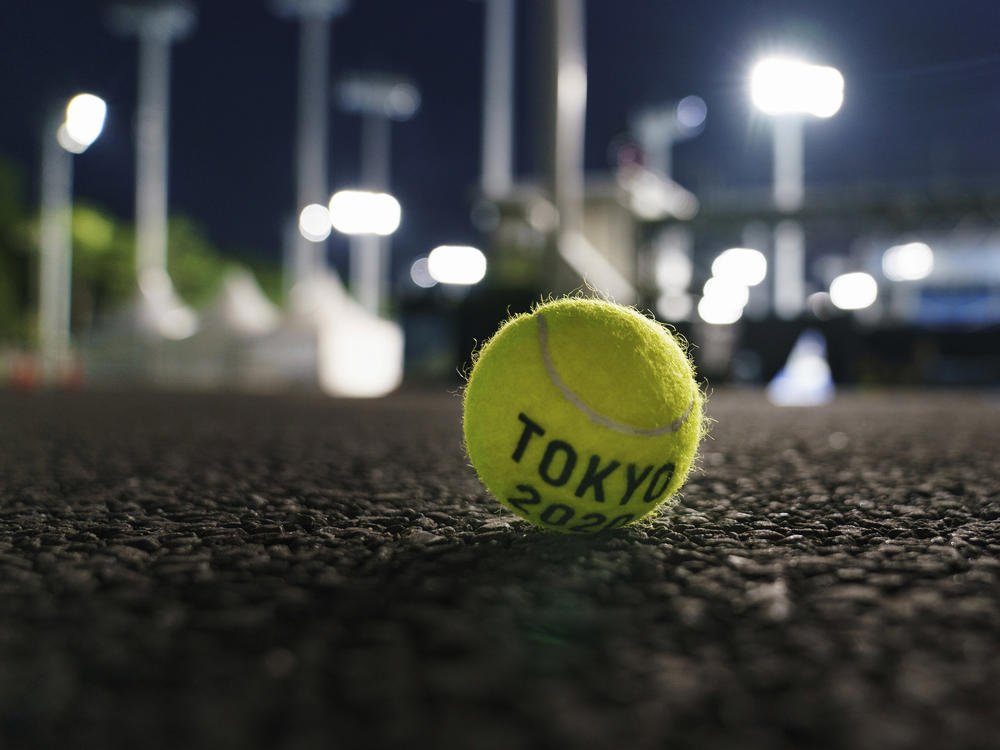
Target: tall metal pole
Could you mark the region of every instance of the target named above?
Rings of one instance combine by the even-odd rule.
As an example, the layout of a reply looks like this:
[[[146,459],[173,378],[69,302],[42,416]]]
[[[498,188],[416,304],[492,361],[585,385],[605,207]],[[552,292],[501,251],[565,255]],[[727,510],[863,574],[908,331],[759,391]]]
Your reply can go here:
[[[515,30],[514,26],[515,0],[485,0],[484,59],[481,188],[486,197],[494,199],[508,194],[512,185],[513,131],[513,91]]]
[[[194,6],[182,0],[152,0],[145,2],[134,0],[113,5],[110,15],[111,26],[120,33],[134,35],[138,38],[138,98],[136,152],[136,269],[139,279],[152,274],[167,279],[168,143],[169,139],[170,45],[190,33],[196,22]]]
[[[540,37],[543,41],[542,104],[545,124],[541,127],[545,182],[558,216],[553,253],[549,259],[547,273],[554,281],[557,288],[574,287],[578,282],[558,258],[569,263],[575,272],[586,280],[602,286],[598,279],[589,279],[585,259],[576,257],[585,246],[582,233],[584,188],[583,167],[584,125],[587,88],[587,78],[584,45],[584,10],[582,0],[546,0],[540,7],[544,30]]]
[[[805,235],[800,222],[794,219],[785,219],[777,224],[774,229],[773,282],[774,286],[773,301],[775,314],[781,319],[794,319],[803,311],[805,296]]]
[[[584,9],[582,0],[554,0],[553,5],[556,42],[556,118],[553,173],[553,198],[560,216],[560,245],[564,244],[569,233],[582,233],[584,185],[584,134],[587,91],[587,75],[585,53]]]
[[[558,290],[566,290],[578,287],[581,279],[601,293],[623,302],[634,302],[635,289],[603,252],[590,244],[584,233],[584,141],[587,92],[587,74],[585,50],[585,17],[583,0],[546,0],[539,4],[544,30],[540,37],[544,44],[541,56],[543,63],[542,73],[544,123],[542,127],[545,181],[558,215],[554,246],[548,254],[546,272]]]
[[[329,16],[311,17],[303,16],[300,22],[298,101],[298,127],[296,147],[297,175],[297,207],[298,211],[312,203],[324,204],[329,200],[328,163],[328,84],[330,20]],[[322,266],[324,243],[314,243],[297,233],[294,263],[294,275],[297,281],[312,279]]]
[[[794,319],[803,311],[805,298],[805,235],[799,220],[788,218],[778,223],[774,231],[773,279],[774,287],[773,305],[776,316],[783,319]],[[797,113],[773,117],[773,196],[776,207],[782,212],[791,214],[801,210],[804,197],[804,160],[803,117]]]
[[[39,288],[40,307],[38,325],[39,344],[43,379],[47,382],[57,379],[67,364],[70,340],[72,241],[72,188],[73,156],[59,145],[57,138],[58,121],[50,121],[44,130],[42,143]]]
[[[332,20],[349,10],[350,0],[273,0],[272,7],[276,15],[298,21],[299,27],[296,145],[296,203],[294,212],[295,220],[305,206],[315,203],[325,205],[330,197],[328,168],[329,156],[329,75]],[[325,242],[312,242],[296,231],[293,249],[287,261],[292,265],[286,272],[294,284],[312,279],[325,265]]]
[[[387,256],[389,248],[389,238],[371,234],[352,236],[351,241],[351,281],[359,302],[371,313],[378,314],[385,294]],[[389,190],[391,142],[391,124],[388,117],[370,112],[362,115],[361,168],[362,185],[368,190],[383,192]]]
[[[788,114],[773,117],[773,196],[776,207],[781,211],[790,212],[798,211],[802,206],[804,194],[804,165],[803,116],[796,114]]]
[[[170,58],[169,40],[153,33],[140,35],[139,48],[139,94],[137,120],[136,177],[136,269],[140,279],[151,271],[166,273],[167,263],[167,227],[168,137]]]

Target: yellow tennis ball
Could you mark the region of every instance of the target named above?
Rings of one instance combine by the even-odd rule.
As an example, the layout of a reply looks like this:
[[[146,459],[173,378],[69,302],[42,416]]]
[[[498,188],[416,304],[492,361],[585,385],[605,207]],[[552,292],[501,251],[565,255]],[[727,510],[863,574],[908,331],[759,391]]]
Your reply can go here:
[[[695,381],[693,367],[684,349],[666,328],[631,308],[593,299],[565,298],[535,306],[531,313],[510,318],[478,352],[464,395],[464,435],[468,454],[483,483],[504,506],[538,526],[558,532],[584,534],[618,528],[643,518],[670,498],[684,484],[704,431],[702,393]]]

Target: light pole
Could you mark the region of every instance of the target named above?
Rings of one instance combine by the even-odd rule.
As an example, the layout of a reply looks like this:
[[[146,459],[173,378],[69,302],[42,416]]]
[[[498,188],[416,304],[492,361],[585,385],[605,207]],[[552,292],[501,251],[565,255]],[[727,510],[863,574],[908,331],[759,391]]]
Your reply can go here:
[[[65,375],[70,350],[72,267],[72,192],[73,154],[83,153],[99,135],[103,127],[106,114],[106,105],[103,99],[91,94],[81,94],[72,98],[66,107],[64,119],[56,117],[47,120],[42,141],[39,288],[39,344],[43,379],[48,383]]]
[[[484,0],[485,9],[484,30],[482,151],[481,160],[481,191],[487,199],[501,198],[509,193],[513,184],[513,103],[515,28],[515,0]]]
[[[299,21],[299,43],[296,152],[296,214],[310,206],[324,204],[329,198],[328,170],[329,98],[330,29],[333,19],[347,12],[351,0],[272,0],[272,9],[278,16]],[[295,232],[289,277],[293,285],[314,277],[323,266],[324,238],[312,240],[301,232]]]
[[[554,207],[556,220],[550,230],[552,243],[546,253],[545,271],[554,289],[577,288],[581,280],[595,291],[623,303],[633,303],[637,298],[636,288],[606,253],[592,244],[584,233],[585,203],[584,144],[588,78],[587,73],[585,21],[586,3],[581,0],[546,0],[531,4],[539,15],[542,45],[537,74],[544,88],[540,147],[546,197]]]
[[[167,272],[167,206],[170,57],[170,43],[185,37],[192,31],[196,21],[195,9],[189,3],[178,0],[155,0],[151,2],[127,2],[112,7],[109,18],[112,28],[121,34],[137,36],[139,43],[138,79],[138,108],[136,120],[136,270],[140,283],[144,276],[163,277]]]
[[[418,89],[408,81],[389,76],[356,74],[341,81],[337,88],[337,95],[342,109],[362,116],[361,151],[361,183],[366,190],[384,192],[389,189],[391,153],[391,121],[407,121],[418,111],[421,100]],[[364,308],[373,314],[378,314],[383,300],[387,274],[388,234],[367,233],[352,235],[350,249],[350,274],[352,291]]]
[[[804,192],[803,126],[806,115],[824,118],[832,117],[840,108],[843,101],[844,79],[840,72],[832,67],[815,65],[787,58],[767,58],[755,64],[750,77],[751,98],[755,106],[773,119],[773,198],[776,209],[790,215],[802,209]],[[779,317],[790,319],[800,314],[804,302],[805,240],[801,225],[795,219],[785,219],[774,228],[774,310]]]

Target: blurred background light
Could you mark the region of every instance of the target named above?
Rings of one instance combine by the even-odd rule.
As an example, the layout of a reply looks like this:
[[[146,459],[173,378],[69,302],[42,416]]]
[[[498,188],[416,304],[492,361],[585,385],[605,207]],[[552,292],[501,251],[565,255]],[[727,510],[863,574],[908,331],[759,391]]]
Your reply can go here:
[[[697,308],[699,316],[704,322],[714,325],[728,325],[738,322],[742,316],[744,307],[738,300],[719,295],[705,295],[700,300]]]
[[[829,292],[831,302],[838,308],[844,310],[859,310],[871,306],[877,298],[878,291],[877,282],[870,274],[863,272],[851,272],[838,276],[831,282]]]
[[[526,217],[529,224],[534,230],[540,233],[547,233],[555,230],[559,222],[559,217],[558,210],[552,202],[542,197],[538,197],[529,204]]]
[[[421,71],[380,72],[347,48],[328,58],[330,21],[357,4],[346,0],[274,0],[301,25],[298,112],[292,161],[269,166],[294,173],[295,189],[282,209],[267,189],[237,223],[220,216],[212,200],[185,198],[218,238],[256,223],[250,239],[196,242],[181,221],[167,223],[167,163],[186,164],[174,184],[188,191],[208,154],[181,138],[167,161],[169,111],[125,98],[131,110],[112,117],[114,104],[91,94],[116,88],[102,78],[34,108],[47,114],[43,143],[56,155],[60,190],[76,175],[85,194],[102,203],[108,188],[121,194],[106,211],[88,212],[88,206],[50,212],[71,219],[71,243],[63,253],[76,291],[66,294],[63,270],[46,278],[60,300],[45,319],[70,317],[80,355],[103,351],[105,321],[134,294],[138,271],[151,318],[180,336],[197,329],[189,354],[193,370],[221,351],[205,345],[205,315],[251,307],[251,282],[232,281],[208,308],[231,252],[254,251],[253,267],[267,296],[297,320],[308,316],[296,306],[302,281],[346,275],[343,292],[370,314],[414,330],[413,363],[438,346],[430,327],[450,341],[449,357],[465,356],[460,340],[479,339],[497,310],[542,295],[587,288],[655,311],[697,342],[707,378],[764,384],[788,356],[788,331],[808,319],[823,322],[837,379],[858,378],[857,358],[909,361],[878,370],[886,380],[997,382],[997,363],[982,364],[966,353],[990,348],[947,340],[938,351],[923,343],[946,325],[972,338],[1000,322],[1000,214],[988,178],[973,174],[990,166],[989,134],[950,149],[946,117],[920,121],[919,113],[957,82],[929,75],[927,96],[913,96],[900,137],[935,139],[930,163],[912,163],[907,148],[878,150],[884,134],[871,119],[877,102],[861,89],[848,121],[824,120],[843,106],[851,73],[888,82],[910,69],[902,61],[871,67],[835,34],[821,48],[768,47],[742,62],[742,89],[712,87],[722,69],[691,78],[664,72],[630,49],[618,74],[635,76],[645,94],[607,102],[599,85],[587,97],[586,62],[586,44],[562,67],[525,49],[519,37],[534,22],[475,20],[505,52],[477,84],[479,117],[460,119],[420,103],[456,86]],[[0,347],[31,349],[22,332],[34,316],[29,266],[0,233]],[[81,161],[70,158],[115,123],[136,123],[138,144],[159,143],[135,153],[136,191],[117,176],[130,165],[116,156],[121,132]],[[429,148],[451,165],[434,184],[432,207],[421,195],[407,201],[407,227],[400,227],[402,192],[427,183],[422,154]],[[331,100],[360,118],[331,142],[328,131]],[[543,79],[542,112],[519,106],[525,76]],[[480,248],[455,257],[437,243],[454,237]],[[448,147],[479,144],[481,183],[468,191],[474,149]],[[142,277],[149,267],[166,273],[169,246],[176,286],[160,273]],[[771,156],[772,191],[765,190],[765,155]],[[859,326],[847,325],[844,310],[861,310]],[[488,0],[484,7],[512,9],[515,0]],[[871,156],[845,170],[845,153]],[[131,31],[144,38],[156,30],[144,21]],[[137,234],[136,263],[123,256]],[[189,259],[203,245],[212,263]],[[708,100],[719,123],[706,129]],[[181,106],[183,119],[208,114]],[[845,60],[843,75],[823,62]],[[218,89],[227,95],[241,91],[239,82]],[[116,256],[113,287],[105,263]],[[170,80],[160,59],[159,88]],[[0,193],[4,192],[5,157],[0,159]],[[255,327],[226,324],[226,334]],[[291,76],[296,63],[290,54],[283,64]],[[757,356],[758,368],[735,366]],[[304,353],[293,367],[308,371]],[[409,127],[392,124],[419,115]],[[291,336],[282,324],[273,337]],[[37,168],[33,152],[21,160]],[[134,334],[123,324],[113,335]]]
[[[199,332],[210,336],[213,329],[221,335],[234,334],[240,337],[250,338],[272,333],[280,323],[281,315],[278,307],[270,301],[262,290],[253,274],[245,268],[231,267],[224,275],[219,293],[211,307],[203,314]]]
[[[806,330],[800,334],[784,366],[767,386],[766,393],[771,402],[779,406],[815,406],[827,403],[834,398],[835,388],[829,364],[827,360],[827,344],[822,334],[816,330]]]
[[[809,114],[823,118],[830,117],[839,110],[843,102],[844,80],[840,72],[832,67],[815,65],[792,59],[775,57],[762,60],[755,65],[751,73],[751,96],[755,106],[768,114]]]
[[[389,108],[393,117],[400,119],[407,119],[413,116],[419,108],[421,101],[420,95],[416,87],[410,84],[402,83],[394,86],[389,94]]]
[[[191,310],[182,306],[177,306],[164,310],[159,320],[158,330],[163,337],[172,340],[184,340],[195,334],[198,329],[198,320],[196,314]]]
[[[428,259],[425,255],[416,259],[412,264],[410,270],[410,277],[412,282],[417,286],[423,288],[430,288],[434,286],[438,283],[431,275],[428,266]]]
[[[329,209],[321,204],[309,204],[302,209],[299,216],[299,233],[306,239],[312,242],[320,242],[327,239],[331,234],[332,226]]]
[[[807,307],[814,317],[820,320],[824,320],[830,318],[836,312],[836,308],[832,304],[829,293],[825,291],[820,291],[810,294],[806,301]]]
[[[676,106],[676,117],[678,124],[686,130],[691,131],[698,129],[704,124],[707,116],[707,106],[704,100],[700,97],[696,95],[689,95],[681,99]]]
[[[399,227],[401,219],[401,208],[399,202],[392,196],[386,193],[357,190],[343,190],[334,194],[329,203],[329,214],[333,228],[344,234],[372,234],[382,236],[391,235]]]
[[[671,248],[657,254],[654,264],[654,272],[657,285],[664,289],[676,289],[683,290],[687,289],[691,281],[693,268],[691,258],[680,249]]]
[[[464,285],[474,285],[483,279],[486,273],[487,262],[483,253],[475,247],[455,245],[443,245],[435,248],[430,252],[427,261],[428,272],[435,281],[445,284]]]
[[[65,130],[65,136],[72,141],[81,146],[80,151],[70,150],[77,154],[91,145],[97,138],[103,130],[107,109],[105,101],[94,94],[83,93],[73,97],[69,102],[66,109]]]
[[[404,342],[403,331],[396,323],[373,316],[354,301],[343,301],[335,307],[333,315],[326,316],[319,327],[318,365],[320,386],[327,394],[358,398],[373,398],[386,395],[398,387],[402,380]]]
[[[749,300],[749,289],[745,285],[727,278],[712,277],[705,282],[703,289],[704,297],[718,298],[737,305],[742,309]]]
[[[890,281],[914,281],[927,278],[932,272],[934,265],[934,254],[930,246],[922,242],[913,242],[890,247],[884,252],[882,260],[882,268],[885,275]]]
[[[642,219],[652,221],[673,217],[683,220],[689,220],[695,216],[699,208],[698,200],[694,195],[671,180],[664,180],[661,175],[646,169],[637,167],[620,170],[618,177],[619,184],[630,194],[630,208]]]
[[[658,317],[668,321],[674,322],[687,320],[690,316],[693,306],[692,298],[689,294],[668,292],[659,296],[656,303],[656,310]]]
[[[199,320],[194,311],[187,307],[177,295],[171,277],[164,269],[154,267],[145,269],[139,274],[137,279],[141,294],[140,322],[147,331],[171,340],[183,340],[193,336],[199,329]]]
[[[736,247],[725,250],[716,258],[711,267],[713,276],[717,278],[738,283],[747,287],[756,286],[764,280],[767,274],[767,261],[764,255],[756,249]]]

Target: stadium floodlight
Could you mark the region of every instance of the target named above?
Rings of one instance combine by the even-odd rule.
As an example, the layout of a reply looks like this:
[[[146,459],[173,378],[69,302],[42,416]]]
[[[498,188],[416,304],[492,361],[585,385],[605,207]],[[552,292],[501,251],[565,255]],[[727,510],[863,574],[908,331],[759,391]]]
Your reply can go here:
[[[773,57],[762,60],[755,65],[751,73],[751,98],[759,110],[771,115],[796,114],[808,114],[822,118],[829,118],[838,111],[843,103],[844,81],[842,74],[833,67],[810,64],[794,59]]]
[[[804,197],[804,145],[803,126],[805,117],[830,118],[841,108],[844,98],[844,77],[834,68],[785,57],[767,57],[755,64],[750,73],[750,98],[757,109],[773,118],[773,201],[779,211],[791,213],[801,210]],[[773,273],[775,278],[774,302],[775,312],[779,317],[791,319],[798,315],[803,305],[804,233],[793,219],[776,229]]]
[[[750,92],[753,103],[763,113],[774,116],[774,178],[773,191],[775,203],[781,211],[796,211],[801,207],[804,191],[804,170],[802,116],[809,115],[824,118],[830,117],[840,109],[844,95],[844,80],[839,71],[832,67],[815,65],[792,59],[771,57],[758,62],[750,73]]]
[[[353,235],[367,235],[387,236],[393,234],[401,223],[401,208],[399,203],[391,194],[359,190],[341,190],[332,196],[329,203],[329,213],[333,228],[344,234]]]
[[[732,281],[747,287],[756,286],[764,280],[767,274],[767,261],[765,257],[760,251],[750,248],[734,247],[724,251],[716,258],[711,267],[713,277]]]
[[[310,242],[322,242],[330,236],[332,229],[332,225],[328,207],[315,203],[304,206],[299,216],[299,233],[306,240]]]
[[[930,246],[922,242],[912,242],[890,247],[884,252],[882,260],[882,268],[885,275],[890,281],[917,281],[927,278],[933,270],[934,264],[934,254]]]
[[[878,291],[877,282],[870,274],[863,272],[852,272],[840,275],[831,282],[829,291],[831,303],[841,310],[857,310],[864,309],[872,305],[877,298]]]
[[[103,99],[93,94],[83,93],[75,96],[70,100],[66,108],[66,115],[64,123],[60,126],[57,137],[61,146],[72,153],[82,153],[95,141],[102,131],[106,119],[107,105]]]
[[[433,249],[428,256],[428,270],[432,278],[441,284],[466,285],[474,285],[483,279],[486,273],[487,262],[483,253],[475,247],[458,245],[442,245]]]

